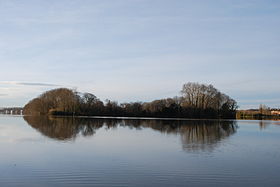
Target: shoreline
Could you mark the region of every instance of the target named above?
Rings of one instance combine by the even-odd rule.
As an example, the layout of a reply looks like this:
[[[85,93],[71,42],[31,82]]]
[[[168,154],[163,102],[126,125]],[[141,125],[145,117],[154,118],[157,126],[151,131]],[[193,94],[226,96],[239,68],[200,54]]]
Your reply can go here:
[[[94,119],[107,119],[126,120],[153,120],[180,121],[200,121],[198,120],[207,121],[233,121],[237,120],[244,121],[280,121],[280,117],[279,119],[250,119],[242,118],[244,119],[238,118],[232,119],[214,118],[216,119],[210,118],[172,118],[168,117],[164,118],[160,117],[135,117],[117,116],[86,116],[78,115],[80,116],[62,115],[22,115],[0,114],[0,116],[22,117],[26,116],[30,116],[37,117],[42,116],[40,117],[46,116],[58,118],[75,118]]]

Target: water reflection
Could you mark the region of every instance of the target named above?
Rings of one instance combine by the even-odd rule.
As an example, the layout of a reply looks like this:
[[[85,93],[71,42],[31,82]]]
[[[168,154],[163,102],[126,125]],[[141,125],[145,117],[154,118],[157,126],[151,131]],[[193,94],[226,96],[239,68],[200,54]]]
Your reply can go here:
[[[265,130],[266,129],[271,125],[280,125],[280,121],[278,120],[259,120],[259,126],[260,130]]]
[[[124,120],[116,119],[106,119],[74,118],[38,117],[25,116],[24,118],[27,123],[44,135],[50,138],[61,141],[74,141],[77,136],[93,136],[99,128],[109,129],[121,127],[127,127],[140,130],[144,128],[149,128],[165,134],[172,134],[180,136],[183,149],[186,151],[211,151],[222,141],[226,138],[235,133],[237,129],[237,125],[235,121],[218,121],[196,120],[183,121],[177,120],[147,120],[139,119],[135,120],[129,119]]]
[[[235,133],[237,129],[237,125],[236,122],[232,121],[220,121],[216,122],[210,121],[201,121],[198,123],[194,123],[187,125],[181,126],[181,137],[182,141],[183,149],[187,151],[197,151],[201,150],[205,151],[209,151],[213,150],[216,146],[226,138]]]
[[[77,135],[81,134],[83,136],[90,136],[94,135],[96,130],[100,128],[104,125],[104,121],[100,120],[81,119],[79,118],[60,118],[44,116],[40,117],[38,116],[34,117],[30,116],[24,116],[24,120],[31,126],[42,134],[48,137],[53,139],[67,141],[76,139]]]

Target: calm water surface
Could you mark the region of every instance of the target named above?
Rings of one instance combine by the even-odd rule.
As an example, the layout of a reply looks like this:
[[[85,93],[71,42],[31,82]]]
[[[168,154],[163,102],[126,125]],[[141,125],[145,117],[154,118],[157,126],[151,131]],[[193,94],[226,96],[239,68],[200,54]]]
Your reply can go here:
[[[266,121],[212,121],[194,120],[176,121],[168,120],[96,119],[25,117],[0,116],[0,186],[116,186],[231,186],[280,186],[280,122]]]

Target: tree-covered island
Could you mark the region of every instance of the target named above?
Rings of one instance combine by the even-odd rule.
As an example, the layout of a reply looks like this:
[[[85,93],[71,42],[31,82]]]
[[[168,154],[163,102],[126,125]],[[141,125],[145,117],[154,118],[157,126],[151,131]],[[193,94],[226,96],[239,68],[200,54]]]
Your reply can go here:
[[[184,84],[181,92],[181,96],[177,96],[173,98],[161,99],[150,102],[137,102],[123,103],[119,104],[115,101],[106,100],[106,102],[103,102],[94,95],[90,93],[82,93],[66,88],[60,88],[48,91],[35,98],[25,105],[24,110],[24,115],[64,115],[87,116],[111,116],[134,117],[149,117],[172,118],[195,118],[228,119],[236,117],[237,104],[235,100],[220,91],[211,85],[202,84],[190,82],[191,83]]]

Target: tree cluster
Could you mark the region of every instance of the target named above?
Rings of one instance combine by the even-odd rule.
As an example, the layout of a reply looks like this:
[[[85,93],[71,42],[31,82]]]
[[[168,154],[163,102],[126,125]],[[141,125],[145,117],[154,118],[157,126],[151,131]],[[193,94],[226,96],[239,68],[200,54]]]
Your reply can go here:
[[[46,115],[50,114],[55,115],[71,115],[94,116],[113,116],[136,117],[161,117],[194,118],[235,118],[237,107],[236,101],[219,91],[211,85],[207,85],[196,83],[188,83],[183,85],[180,97],[169,98],[165,99],[155,100],[151,102],[139,102],[123,103],[119,104],[115,101],[106,100],[104,103],[94,95],[90,93],[81,93],[65,88],[55,89],[44,93],[38,97],[30,101],[24,108],[24,114],[29,115]]]

